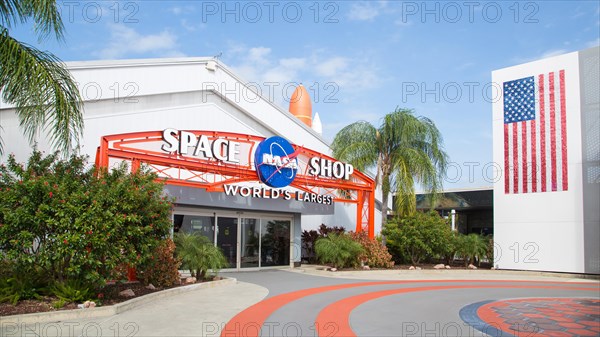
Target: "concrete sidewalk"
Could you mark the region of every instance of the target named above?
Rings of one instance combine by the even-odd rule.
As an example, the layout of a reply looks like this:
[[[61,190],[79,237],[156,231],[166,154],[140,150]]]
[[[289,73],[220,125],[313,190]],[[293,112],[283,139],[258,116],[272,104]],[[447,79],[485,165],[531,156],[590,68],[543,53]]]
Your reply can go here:
[[[2,318],[0,326],[0,337],[23,336],[62,337],[83,336],[218,336],[222,326],[236,314],[255,303],[259,302],[268,295],[268,289],[249,283],[239,282],[225,286],[195,290],[168,297],[161,298],[141,306],[116,315],[100,318],[74,319],[56,322],[27,324],[23,324],[11,320],[10,316]]]

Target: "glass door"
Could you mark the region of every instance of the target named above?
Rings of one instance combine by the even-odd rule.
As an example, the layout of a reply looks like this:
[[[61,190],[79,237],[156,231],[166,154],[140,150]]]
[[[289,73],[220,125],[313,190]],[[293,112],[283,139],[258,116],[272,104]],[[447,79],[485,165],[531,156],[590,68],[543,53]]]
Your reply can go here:
[[[240,268],[258,268],[259,264],[260,234],[259,235],[260,225],[260,220],[251,218],[241,218],[241,235],[240,258]]]
[[[272,266],[286,266],[290,265],[290,240],[291,220],[282,220],[263,218],[261,221],[261,267]]]
[[[173,215],[173,232],[195,233],[206,237],[222,251],[228,263],[224,269],[235,270],[256,268],[289,266],[291,262],[290,242],[293,226],[292,217],[278,216],[258,213],[230,212],[211,213],[207,211],[202,212],[194,209],[178,208]]]
[[[217,247],[221,248],[222,252],[229,263],[229,268],[237,268],[237,247],[238,225],[238,217],[218,217],[217,222]]]

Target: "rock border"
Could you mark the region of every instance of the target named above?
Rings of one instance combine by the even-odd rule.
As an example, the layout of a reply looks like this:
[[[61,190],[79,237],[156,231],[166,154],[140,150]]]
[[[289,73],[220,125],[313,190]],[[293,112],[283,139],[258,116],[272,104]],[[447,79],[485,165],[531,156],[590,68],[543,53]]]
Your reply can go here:
[[[0,325],[11,324],[26,325],[30,324],[43,323],[58,322],[79,319],[84,319],[106,317],[116,315],[143,305],[158,299],[200,289],[211,288],[229,285],[238,283],[236,278],[226,278],[221,280],[199,283],[172,288],[148,294],[125,301],[114,305],[83,309],[64,310],[6,316],[0,317]]]

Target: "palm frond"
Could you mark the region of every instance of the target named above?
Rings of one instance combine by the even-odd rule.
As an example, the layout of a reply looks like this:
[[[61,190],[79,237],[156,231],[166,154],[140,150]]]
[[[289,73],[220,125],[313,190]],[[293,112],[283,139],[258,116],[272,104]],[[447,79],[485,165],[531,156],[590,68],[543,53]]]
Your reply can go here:
[[[403,215],[413,214],[416,206],[415,191],[416,182],[426,187],[430,191],[434,193],[442,189],[442,179],[445,173],[448,159],[443,147],[443,140],[441,134],[431,119],[415,115],[413,110],[396,108],[394,111],[384,116],[380,126],[376,129],[370,124],[366,122],[359,122],[351,124],[341,130],[336,136],[332,145],[335,157],[341,160],[348,161],[360,170],[373,165],[377,164],[377,174],[376,183],[381,183],[383,194],[382,202],[386,204],[388,191],[396,191],[396,212]]]
[[[81,98],[76,84],[65,66],[57,57],[50,53],[41,51],[33,47],[18,41],[8,35],[8,30],[0,27],[0,87],[4,101],[17,106],[17,115],[26,135],[31,143],[39,131],[46,131],[53,146],[68,153],[72,149],[73,141],[78,140],[83,131],[83,119],[81,105]]]
[[[359,121],[345,127],[337,133],[332,144],[333,155],[336,159],[350,163],[358,170],[363,171],[367,168],[374,166],[378,158],[377,137],[377,131],[369,122]]]
[[[42,41],[53,35],[57,40],[62,41],[64,34],[64,27],[56,0],[0,0],[0,26],[11,28],[19,23],[23,24],[31,18],[33,20],[34,30],[38,37],[38,41]]]

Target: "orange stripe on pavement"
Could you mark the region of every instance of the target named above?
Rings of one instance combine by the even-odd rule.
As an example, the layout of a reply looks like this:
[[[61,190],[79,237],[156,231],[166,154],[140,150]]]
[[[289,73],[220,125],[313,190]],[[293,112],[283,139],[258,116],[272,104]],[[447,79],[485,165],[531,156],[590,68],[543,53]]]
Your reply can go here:
[[[564,282],[501,280],[404,280],[400,281],[381,281],[363,282],[328,286],[312,288],[281,294],[261,301],[247,308],[232,318],[228,323],[224,325],[221,331],[221,337],[256,337],[260,335],[260,331],[267,318],[282,307],[292,302],[300,299],[309,296],[331,291],[361,287],[400,284],[429,283],[532,283],[555,284],[564,284]],[[329,329],[334,328],[330,324],[320,325],[319,329]],[[568,284],[591,284],[584,282],[571,282]],[[475,286],[463,286],[474,288]]]
[[[392,289],[366,293],[346,298],[333,303],[326,307],[319,313],[315,322],[315,326],[320,337],[336,337],[334,336],[352,337],[356,336],[350,325],[350,315],[353,310],[360,305],[366,302],[383,297],[393,295],[407,293],[437,290],[454,289],[496,288],[506,288],[515,289],[519,288],[532,289],[550,289],[573,290],[598,290],[598,288],[575,287],[557,286],[534,286],[518,285],[506,286],[500,285],[496,286],[492,285],[450,285],[448,286],[433,286],[413,288]]]

